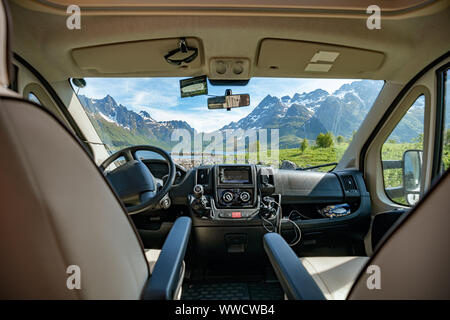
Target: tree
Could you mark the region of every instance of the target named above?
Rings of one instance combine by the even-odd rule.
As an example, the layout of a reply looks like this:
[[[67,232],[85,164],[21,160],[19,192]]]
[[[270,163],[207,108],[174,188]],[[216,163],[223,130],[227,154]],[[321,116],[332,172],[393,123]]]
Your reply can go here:
[[[444,140],[444,144],[446,147],[450,147],[450,129],[447,129],[445,135]]]
[[[413,143],[415,144],[415,148],[419,149],[423,149],[423,140],[424,134],[422,133],[420,134],[416,137],[411,139],[411,143]]]
[[[329,147],[334,146],[334,142],[336,139],[334,135],[330,132],[327,132],[326,136],[329,142]]]
[[[337,143],[340,144],[344,142],[344,137],[341,135],[340,134],[337,138]]]
[[[416,137],[411,139],[411,143],[417,143],[422,144],[423,142],[423,140],[424,134],[422,133],[420,134]]]
[[[327,148],[333,146],[333,135],[329,132],[325,133],[327,134],[320,133],[316,138],[316,145],[321,148]]]
[[[324,134],[323,133],[319,133],[319,134],[316,138],[316,146],[321,147],[322,147],[324,136]]]
[[[352,135],[348,140],[349,143],[352,142],[352,141],[355,136],[357,131],[355,130],[353,130]]]
[[[304,138],[300,146],[300,148],[302,152],[303,153],[308,147],[308,140],[305,138]]]

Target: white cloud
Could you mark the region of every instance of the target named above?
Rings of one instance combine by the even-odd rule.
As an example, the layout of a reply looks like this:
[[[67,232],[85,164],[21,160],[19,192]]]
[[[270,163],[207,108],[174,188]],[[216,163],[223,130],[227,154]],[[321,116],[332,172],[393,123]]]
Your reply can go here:
[[[129,98],[126,98],[119,102],[128,107],[131,107],[135,109],[139,109],[145,106],[176,107],[178,104],[178,100],[177,96],[173,95],[164,94],[164,92],[160,92],[153,90],[146,91],[142,91],[134,90],[135,91],[129,92],[130,96]]]
[[[87,78],[87,87],[80,89],[79,93],[95,99],[100,99],[109,94],[115,99],[117,103],[125,105],[127,107],[138,110],[144,106],[149,106],[174,107],[178,105],[178,89],[176,83],[173,79],[160,79],[132,78],[128,79],[124,78]]]

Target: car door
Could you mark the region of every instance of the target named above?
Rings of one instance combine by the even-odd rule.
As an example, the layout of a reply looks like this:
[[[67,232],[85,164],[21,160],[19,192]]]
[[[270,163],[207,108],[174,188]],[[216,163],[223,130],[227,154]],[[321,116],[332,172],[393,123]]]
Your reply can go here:
[[[361,153],[361,165],[372,200],[372,218],[381,213],[394,213],[403,210],[408,210],[416,204],[429,189],[435,179],[443,173],[449,166],[449,139],[448,76],[449,62],[448,54],[430,65],[407,84],[386,111],[383,117],[366,143]],[[372,247],[366,243],[366,249]]]

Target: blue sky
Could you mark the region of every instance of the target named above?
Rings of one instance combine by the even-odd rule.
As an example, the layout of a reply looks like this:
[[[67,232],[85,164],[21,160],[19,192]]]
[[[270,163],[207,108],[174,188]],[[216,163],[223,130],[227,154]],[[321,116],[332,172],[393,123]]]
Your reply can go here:
[[[296,93],[309,92],[320,88],[332,93],[345,83],[349,83],[356,80],[348,79],[296,79],[286,78],[282,79],[272,78],[254,78],[245,86],[236,87],[222,86],[208,86],[208,95],[224,95],[225,89],[232,89],[234,94],[245,93],[250,94],[251,105],[249,107],[235,108],[230,111],[222,110],[207,110],[207,96],[200,96],[180,99],[179,78],[86,78],[87,86],[79,90],[79,94],[85,95],[91,98],[100,99],[109,94],[119,103],[134,111],[146,110],[156,121],[171,120],[183,120],[187,122],[198,131],[211,132],[233,121],[237,121],[250,113],[267,94],[280,97],[287,95],[292,96]]]

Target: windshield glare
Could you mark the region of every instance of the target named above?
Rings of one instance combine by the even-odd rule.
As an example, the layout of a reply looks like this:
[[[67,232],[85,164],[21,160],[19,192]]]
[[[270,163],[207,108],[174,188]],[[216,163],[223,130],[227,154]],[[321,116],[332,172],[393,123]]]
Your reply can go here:
[[[152,145],[160,147],[170,153],[175,162],[187,168],[204,164],[227,163],[255,163],[284,168],[305,168],[339,161],[380,92],[384,82],[371,80],[254,78],[244,86],[213,86],[208,82],[208,95],[180,98],[179,78],[86,78],[87,85],[83,88],[76,88],[78,97],[101,140],[112,153],[132,145]],[[213,96],[223,96],[228,88],[235,94],[250,94],[250,106],[242,108],[207,110],[207,98]],[[139,158],[160,158],[149,152],[141,152]],[[316,170],[328,171],[334,167],[323,167]]]

